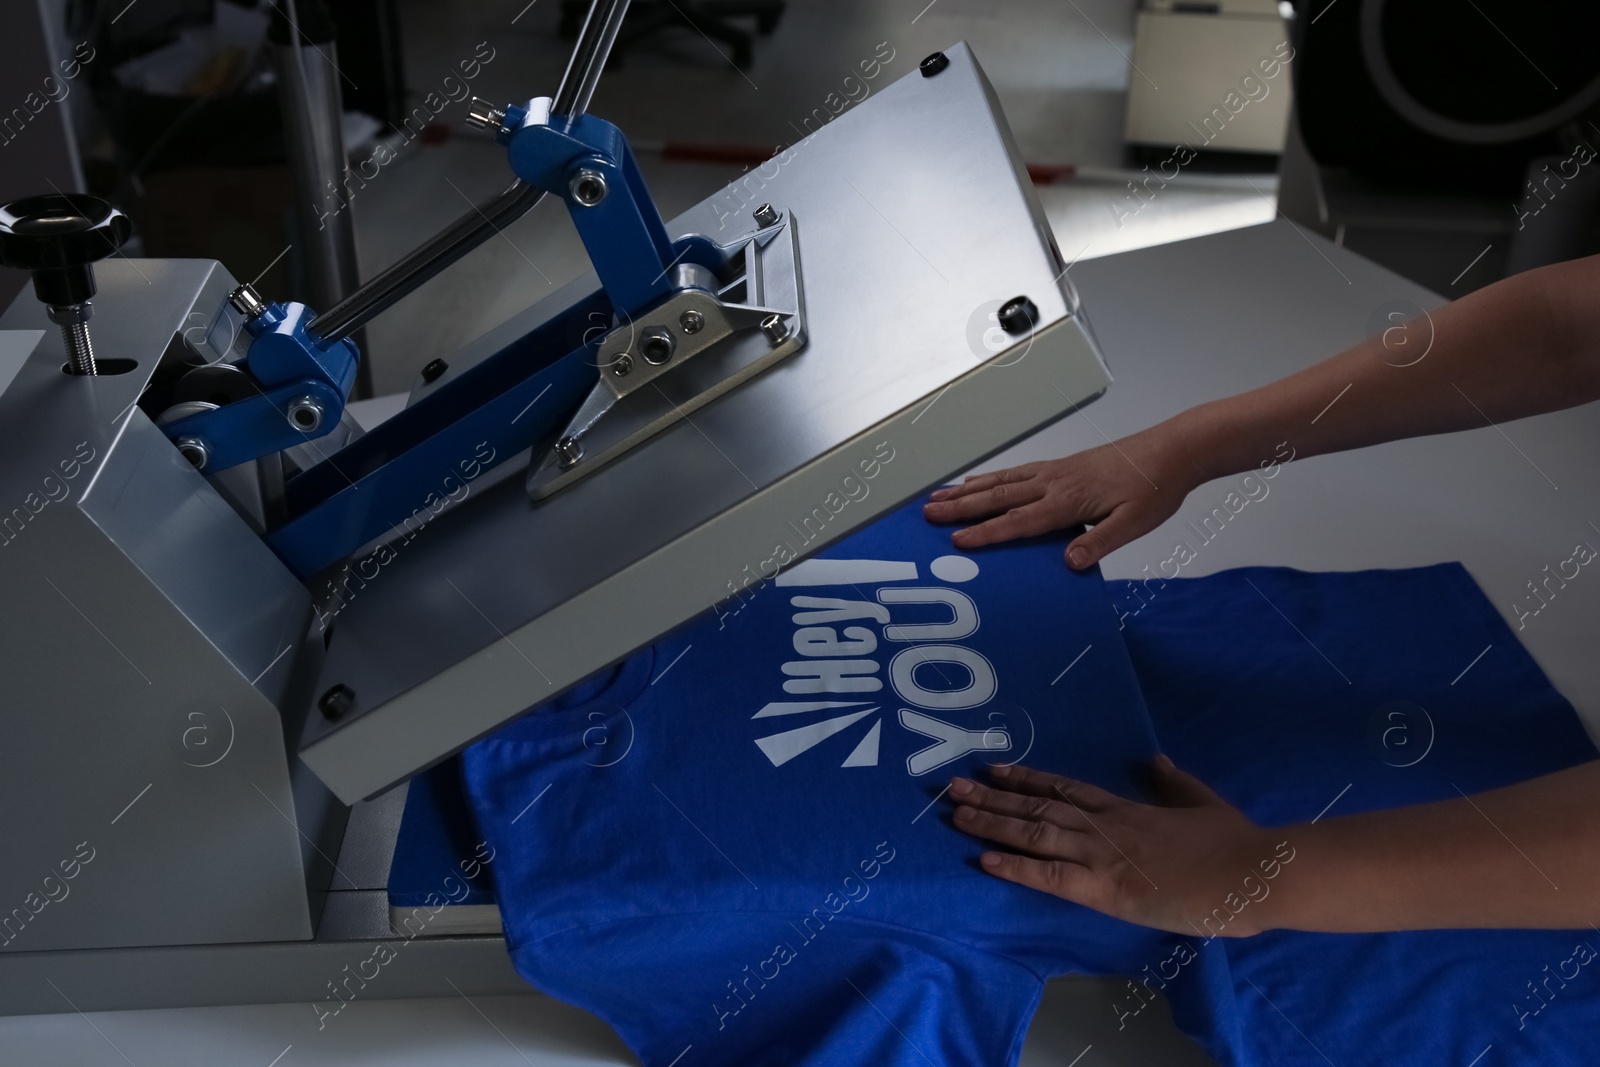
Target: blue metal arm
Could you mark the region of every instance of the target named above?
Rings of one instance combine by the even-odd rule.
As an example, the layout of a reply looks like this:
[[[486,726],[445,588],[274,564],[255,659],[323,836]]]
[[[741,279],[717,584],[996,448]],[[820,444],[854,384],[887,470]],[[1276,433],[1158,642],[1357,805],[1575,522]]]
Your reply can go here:
[[[424,396],[316,466],[291,479],[286,486],[287,520],[266,535],[266,542],[300,578],[309,578],[395,528],[419,529],[482,472],[516,455],[548,435],[565,413],[580,402],[599,376],[592,357],[596,343],[581,340],[585,332],[597,334],[595,322],[610,322],[611,310],[604,293],[596,289],[553,318],[458,376],[432,386]]]
[[[256,387],[258,395],[166,423],[162,428],[171,440],[195,439],[204,442],[204,467],[208,474],[323,436],[338,426],[348,394],[355,380],[359,354],[351,341],[322,342],[305,330],[313,314],[300,303],[274,303],[243,323],[252,340],[243,367]]]
[[[670,268],[677,262],[695,263],[718,272],[726,266],[715,244],[695,235],[674,246],[643,180],[625,136],[615,125],[588,114],[568,122],[549,115],[550,100],[540,97],[524,107],[509,107],[496,139],[507,147],[510,166],[521,180],[563,198],[605,290],[617,308],[632,315],[659,301],[675,288]]]
[[[267,542],[296,574],[307,579],[400,525],[425,522],[451,487],[545,439],[560,426],[598,380],[594,349],[613,321],[637,316],[676,291],[678,264],[695,264],[719,273],[728,266],[724,249],[698,234],[671,241],[623,135],[614,125],[588,115],[569,121],[550,118],[548,99],[509,108],[497,136],[519,178],[564,199],[602,285],[544,325],[471,368],[438,383],[419,401],[286,484],[286,519],[266,535]],[[354,377],[355,348],[346,341],[327,347],[304,328],[309,313],[299,305],[274,306],[251,321],[250,371],[254,374],[302,370],[290,391],[309,382],[335,388],[329,411],[341,411]],[[232,463],[301,443],[305,435],[284,436],[280,429],[243,406],[257,397],[164,426],[171,437],[192,421],[210,437],[221,435]]]

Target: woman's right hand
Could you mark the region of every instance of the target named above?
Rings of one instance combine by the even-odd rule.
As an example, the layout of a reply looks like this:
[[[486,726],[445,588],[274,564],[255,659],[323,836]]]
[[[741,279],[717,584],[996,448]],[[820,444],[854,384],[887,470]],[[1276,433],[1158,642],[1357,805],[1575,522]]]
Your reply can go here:
[[[923,512],[929,521],[942,524],[981,521],[953,533],[952,542],[963,550],[1046,533],[1085,522],[1094,525],[1072,541],[1066,551],[1067,564],[1076,571],[1092,566],[1109,553],[1152,530],[1174,514],[1192,488],[1202,480],[1180,451],[1176,437],[1167,426],[1160,426],[1057,460],[1036,462],[967,478],[962,484],[935,490]]]

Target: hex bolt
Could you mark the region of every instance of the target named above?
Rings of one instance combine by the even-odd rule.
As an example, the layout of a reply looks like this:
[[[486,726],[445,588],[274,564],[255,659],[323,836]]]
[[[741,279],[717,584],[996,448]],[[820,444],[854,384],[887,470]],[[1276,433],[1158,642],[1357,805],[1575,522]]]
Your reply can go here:
[[[61,328],[65,347],[68,354],[70,373],[77,375],[97,375],[97,369],[88,324],[92,311],[90,303],[86,301],[74,304],[47,306],[46,313],[48,319]]]
[[[441,359],[434,359],[425,365],[420,372],[424,383],[432,383],[442,376],[448,369],[448,363]]]
[[[595,207],[604,200],[608,192],[608,188],[605,176],[599,171],[591,168],[582,168],[574,175],[569,184],[569,189],[575,202],[585,207]]]
[[[564,437],[556,443],[554,450],[559,466],[564,470],[574,466],[583,458],[583,449],[580,441],[572,437]]]
[[[1037,307],[1025,296],[1018,296],[1007,302],[999,309],[997,317],[1000,325],[1005,332],[1012,334],[1023,334],[1036,326],[1039,317]]]
[[[759,324],[760,328],[774,347],[780,344],[788,335],[788,327],[781,315],[775,313],[767,316],[761,320]]]
[[[198,436],[186,435],[178,438],[175,443],[180,454],[197,470],[203,470],[209,461],[209,449],[205,441]]]
[[[769,203],[765,203],[756,208],[753,214],[754,220],[762,227],[769,227],[775,225],[779,220],[779,212]]]
[[[643,331],[639,344],[639,352],[646,362],[654,366],[663,365],[671,359],[675,349],[675,339],[671,331],[664,327],[656,326]]]
[[[935,52],[923,59],[918,66],[923,77],[930,78],[940,73],[949,66],[949,58],[942,52]]]
[[[331,721],[337,720],[349,712],[354,707],[355,695],[351,688],[341,683],[333,686],[324,692],[318,700],[318,707],[324,717]]]
[[[228,303],[247,320],[253,319],[268,309],[267,304],[261,298],[251,284],[247,283],[239,286],[231,292],[228,298]]]
[[[465,120],[468,125],[474,128],[499,130],[504,122],[507,113],[486,99],[474,96],[471,100]]]
[[[322,424],[325,412],[321,403],[313,396],[307,395],[294,399],[285,411],[291,425],[298,431],[308,434],[316,432]]]
[[[623,377],[631,372],[633,365],[633,361],[631,356],[625,353],[618,356],[611,365],[612,373],[618,377]]]
[[[704,327],[704,318],[700,310],[690,309],[683,312],[679,319],[679,324],[684,333],[690,335],[698,333]]]

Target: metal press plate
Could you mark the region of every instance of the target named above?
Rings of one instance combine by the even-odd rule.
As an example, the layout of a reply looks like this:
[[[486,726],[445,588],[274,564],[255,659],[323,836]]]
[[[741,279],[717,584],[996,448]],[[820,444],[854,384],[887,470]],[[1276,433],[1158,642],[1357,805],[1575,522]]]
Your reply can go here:
[[[341,797],[353,802],[407,777],[726,598],[822,507],[827,518],[796,550],[813,553],[937,482],[1100,395],[1110,378],[1062,283],[1063,266],[988,82],[964,45],[949,49],[950,66],[931,79],[914,71],[668,225],[672,233],[700,232],[722,243],[753,227],[749,208],[768,201],[805,219],[800,248],[809,341],[804,349],[584,480],[535,506],[516,477],[480,490],[394,551],[386,561],[347,578],[319,691],[340,683],[355,691],[355,708],[333,723],[313,714],[300,748],[303,760]],[[1039,309],[1039,329],[1021,340],[1001,334],[993,316],[1003,300],[1026,294]],[[876,476],[836,514],[823,507],[876,459]]]
[[[745,267],[738,283],[743,295],[727,304],[709,292],[696,288],[679,292],[635,320],[620,325],[601,344],[596,355],[602,378],[584,408],[600,396],[612,405],[597,418],[587,417],[582,434],[583,458],[573,467],[561,467],[550,451],[530,467],[527,482],[529,496],[538,502],[603,468],[609,462],[803,348],[806,339],[798,244],[799,227],[791,211],[782,211],[780,224],[752,238],[738,254]],[[681,354],[698,339],[680,334],[679,314],[692,310],[705,321],[703,351],[678,355],[658,371],[637,352],[637,339],[652,328],[681,338],[677,347]],[[769,311],[779,315],[786,335],[774,344],[757,326]],[[624,380],[607,373],[620,358],[629,359],[633,370]],[[578,432],[569,424],[566,434]]]

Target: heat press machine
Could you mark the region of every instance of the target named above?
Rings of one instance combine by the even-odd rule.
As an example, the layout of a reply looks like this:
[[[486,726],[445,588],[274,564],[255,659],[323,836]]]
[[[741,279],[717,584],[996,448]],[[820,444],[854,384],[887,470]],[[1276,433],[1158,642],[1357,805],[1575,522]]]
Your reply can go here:
[[[364,804],[703,611],[732,612],[785,567],[1101,394],[1110,380],[989,82],[965,45],[950,47],[669,223],[659,217],[621,131],[586,110],[627,3],[596,0],[555,96],[502,107],[475,101],[471,121],[504,145],[515,182],[330,309],[270,300],[211,261],[126,259],[117,250],[130,228],[119,211],[84,196],[47,194],[0,209],[0,259],[35,279],[0,320],[0,811],[0,1012],[21,1013],[322,999],[359,969],[364,998],[522,990],[497,936],[393,929],[385,886],[349,873],[394,849],[395,820],[363,818]],[[364,433],[345,408],[361,355],[348,338],[362,325],[526,212],[545,194],[565,201],[594,269],[422,371],[401,411]]]

